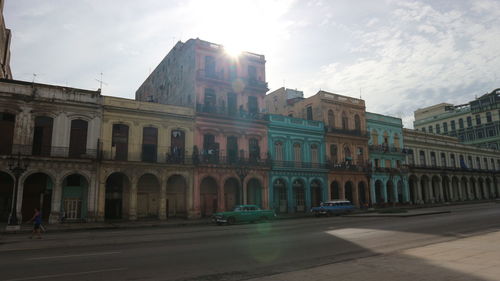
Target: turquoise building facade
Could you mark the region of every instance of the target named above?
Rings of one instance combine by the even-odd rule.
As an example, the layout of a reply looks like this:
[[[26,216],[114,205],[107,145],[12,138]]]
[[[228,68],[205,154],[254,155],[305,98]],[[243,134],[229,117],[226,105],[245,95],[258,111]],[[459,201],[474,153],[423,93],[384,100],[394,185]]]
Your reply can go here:
[[[326,164],[324,134],[325,134],[323,122],[290,117],[279,115],[269,115],[268,132],[268,149],[272,162],[269,177],[269,194],[270,208],[279,213],[286,213],[309,212],[312,206],[318,206],[320,202],[328,200],[328,187],[327,176],[328,170]]]
[[[370,187],[371,203],[379,205],[389,203],[395,204],[402,203],[406,203],[410,202],[409,195],[408,172],[404,164],[406,154],[404,149],[402,120],[399,118],[373,113],[366,112],[367,129],[370,135],[369,144],[369,159],[371,166],[369,177],[370,177]]]

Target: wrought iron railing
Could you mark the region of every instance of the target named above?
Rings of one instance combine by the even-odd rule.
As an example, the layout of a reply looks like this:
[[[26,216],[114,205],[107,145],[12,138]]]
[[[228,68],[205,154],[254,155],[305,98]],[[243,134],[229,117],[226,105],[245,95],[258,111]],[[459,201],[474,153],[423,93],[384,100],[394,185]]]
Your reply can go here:
[[[22,155],[34,157],[44,157],[63,158],[86,159],[97,159],[97,149],[92,149],[72,147],[47,146],[39,145],[25,145],[13,144],[10,153],[6,153],[9,151],[3,151],[4,154],[15,154],[19,153]]]
[[[231,108],[227,106],[218,106],[206,104],[196,104],[196,111],[199,113],[204,113],[234,118],[238,118],[254,120],[267,120],[267,115],[262,113],[243,110],[242,108],[237,109],[235,108]]]

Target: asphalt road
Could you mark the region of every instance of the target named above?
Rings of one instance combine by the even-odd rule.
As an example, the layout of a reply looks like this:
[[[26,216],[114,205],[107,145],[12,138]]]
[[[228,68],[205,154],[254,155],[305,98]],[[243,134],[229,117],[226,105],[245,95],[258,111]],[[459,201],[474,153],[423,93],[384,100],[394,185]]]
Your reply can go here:
[[[402,218],[357,218],[351,217],[307,218],[266,223],[225,226],[200,225],[169,228],[157,228],[83,231],[68,233],[47,233],[42,240],[30,240],[25,234],[0,238],[0,280],[211,280],[244,280],[350,260],[376,256],[494,231],[500,229],[500,204],[486,203],[469,205],[444,207],[452,213]]]

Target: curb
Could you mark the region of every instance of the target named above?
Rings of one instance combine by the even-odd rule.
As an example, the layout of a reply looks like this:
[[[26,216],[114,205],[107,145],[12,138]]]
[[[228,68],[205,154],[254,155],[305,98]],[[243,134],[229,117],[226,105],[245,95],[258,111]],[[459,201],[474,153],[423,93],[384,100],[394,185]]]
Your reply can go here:
[[[375,215],[367,214],[347,215],[342,216],[344,217],[360,217],[364,218],[369,217],[413,217],[420,216],[433,215],[447,213],[451,213],[451,211],[432,211],[434,212],[429,212],[413,214],[404,213],[398,214],[373,214]]]

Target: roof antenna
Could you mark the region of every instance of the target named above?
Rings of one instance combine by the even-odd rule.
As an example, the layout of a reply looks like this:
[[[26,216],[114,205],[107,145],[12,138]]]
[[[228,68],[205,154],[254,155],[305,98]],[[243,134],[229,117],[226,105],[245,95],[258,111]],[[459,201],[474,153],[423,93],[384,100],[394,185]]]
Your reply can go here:
[[[359,88],[360,98],[361,99],[362,99],[361,88]]]
[[[101,71],[100,76],[100,80],[98,79],[94,79],[100,83],[100,86],[99,88],[102,92],[102,87],[104,83],[104,85],[108,85],[108,84],[104,82],[102,76],[103,78],[103,74]]]

